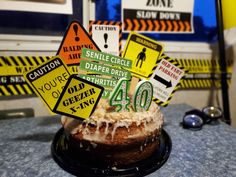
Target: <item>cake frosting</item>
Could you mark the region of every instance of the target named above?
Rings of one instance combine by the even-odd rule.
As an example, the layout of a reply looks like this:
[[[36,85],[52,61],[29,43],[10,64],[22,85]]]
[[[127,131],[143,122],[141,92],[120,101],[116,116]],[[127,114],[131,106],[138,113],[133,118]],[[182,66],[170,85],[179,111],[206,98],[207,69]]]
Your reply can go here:
[[[75,150],[88,152],[97,159],[103,160],[110,164],[116,165],[132,163],[150,156],[153,151],[158,148],[161,131],[163,123],[163,116],[158,106],[154,103],[152,103],[148,111],[134,112],[131,106],[129,111],[116,112],[115,107],[111,107],[106,100],[100,100],[100,101],[92,115],[88,119],[84,119],[83,121],[63,116],[61,120],[66,133],[72,144]],[[116,148],[116,152],[112,150]]]

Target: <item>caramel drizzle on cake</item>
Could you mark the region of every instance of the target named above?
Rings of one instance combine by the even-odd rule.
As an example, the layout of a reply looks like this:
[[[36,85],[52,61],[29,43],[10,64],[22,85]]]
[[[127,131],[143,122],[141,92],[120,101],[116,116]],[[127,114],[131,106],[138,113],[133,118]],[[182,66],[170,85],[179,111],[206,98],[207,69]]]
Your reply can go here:
[[[100,102],[92,116],[88,119],[83,120],[83,122],[74,119],[68,118],[63,118],[62,121],[64,128],[69,131],[72,136],[77,136],[79,133],[82,139],[94,142],[103,142],[109,141],[109,143],[113,142],[115,144],[118,140],[119,134],[117,134],[117,129],[122,129],[122,131],[127,131],[122,138],[127,139],[131,139],[142,136],[146,136],[155,131],[156,130],[160,130],[162,126],[163,122],[163,116],[159,109],[159,107],[154,103],[150,106],[149,110],[144,112],[135,112],[131,110],[130,112],[114,112],[114,108],[111,108],[106,101],[102,101],[104,102]],[[131,128],[134,131],[130,131]]]

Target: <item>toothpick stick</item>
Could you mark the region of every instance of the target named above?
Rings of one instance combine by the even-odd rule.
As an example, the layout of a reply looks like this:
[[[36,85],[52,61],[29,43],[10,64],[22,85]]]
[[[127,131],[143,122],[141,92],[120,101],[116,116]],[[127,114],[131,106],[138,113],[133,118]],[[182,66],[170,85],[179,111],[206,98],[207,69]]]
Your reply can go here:
[[[133,76],[131,80],[130,85],[129,94],[130,96],[134,94],[135,88],[139,81],[139,78],[137,78]]]

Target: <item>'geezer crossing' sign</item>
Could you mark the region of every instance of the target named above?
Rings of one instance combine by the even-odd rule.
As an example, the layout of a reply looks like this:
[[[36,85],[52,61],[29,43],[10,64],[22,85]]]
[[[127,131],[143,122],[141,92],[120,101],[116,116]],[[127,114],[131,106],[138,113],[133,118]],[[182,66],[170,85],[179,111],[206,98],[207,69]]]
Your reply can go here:
[[[100,86],[78,77],[71,75],[69,79],[53,111],[64,115],[69,115],[70,117],[87,119],[85,118],[87,118],[92,114],[96,107],[104,89],[104,88]]]
[[[69,78],[70,75],[68,70],[66,66],[63,62],[59,57],[55,57],[44,63],[38,67],[32,70],[25,73],[24,76],[26,80],[31,86],[34,90],[37,95],[41,98],[50,109],[52,111],[62,91],[64,86]]]

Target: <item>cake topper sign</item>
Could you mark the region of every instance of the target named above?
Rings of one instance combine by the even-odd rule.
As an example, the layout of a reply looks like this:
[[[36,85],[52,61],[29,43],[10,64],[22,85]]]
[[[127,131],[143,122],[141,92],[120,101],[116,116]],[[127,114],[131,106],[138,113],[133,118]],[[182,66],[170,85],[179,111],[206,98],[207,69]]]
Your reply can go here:
[[[132,66],[132,61],[128,59],[126,59],[116,56],[102,52],[97,51],[85,48],[83,48],[82,51],[82,58],[86,59],[88,60],[81,60],[80,65],[80,69],[86,71],[91,72],[89,73],[99,74],[99,76],[88,75],[80,74],[79,76],[87,80],[97,84],[105,87],[105,89],[103,93],[103,98],[108,98],[110,94],[112,88],[117,84],[118,80],[117,78],[125,78],[130,80],[131,76],[130,72],[126,70],[120,68],[131,68]]]
[[[94,61],[98,61],[99,63],[89,61],[85,60],[81,60],[80,65],[80,69],[88,71],[92,73],[100,74],[108,76],[112,76],[118,78],[120,78],[109,97],[109,105],[117,107],[116,111],[129,111],[130,99],[128,95],[129,80],[131,77],[130,72],[126,70],[117,68],[117,67],[121,67],[131,69],[132,67],[132,60],[126,59],[102,52],[97,51],[85,48],[82,48],[82,58],[86,58]],[[152,100],[153,88],[150,82],[146,81],[142,81],[141,84],[136,85],[135,93],[133,97],[134,102],[133,105],[135,111],[139,111],[148,110]],[[107,78],[104,78],[92,76],[79,75],[89,80],[90,79],[97,80],[101,80],[104,84]],[[107,64],[113,65],[109,67]],[[102,64],[106,62],[106,65]]]
[[[139,77],[140,78],[146,78],[146,79],[150,77],[153,71],[156,67],[157,66],[157,62],[159,59],[163,51],[163,45],[160,43],[143,35],[132,32],[133,33],[130,33],[126,42],[125,48],[123,52],[123,57],[131,59],[133,62],[132,68],[130,70],[133,76]]]
[[[88,81],[70,74],[67,67],[64,63],[62,59],[57,56],[53,58],[39,66],[25,73],[24,76],[27,82],[31,85],[35,92],[45,103],[51,112],[58,113],[72,117],[77,118],[81,118],[86,119],[91,115],[95,108],[103,92],[104,88],[100,86]]]
[[[114,65],[127,68],[131,68],[132,66],[132,61],[128,59],[126,59],[116,56],[106,53],[93,50],[85,48],[83,48],[82,51],[82,57],[101,62],[108,64]]]
[[[132,60],[133,62],[131,69],[127,69],[132,73],[132,76],[137,77],[142,79],[144,78],[150,81],[154,88],[153,96],[153,100],[158,104],[165,107],[168,103],[174,92],[178,88],[178,84],[184,75],[184,71],[178,67],[178,62],[169,58],[163,54],[163,46],[162,44],[151,39],[143,35],[131,32],[128,37],[123,54],[123,57],[126,57]],[[163,61],[162,58],[166,58]],[[135,108],[135,103],[134,106]]]
[[[69,78],[70,74],[67,67],[64,63],[62,59],[57,56],[53,58],[33,69],[25,73],[24,72],[24,77],[29,85],[32,87],[36,94],[40,97],[50,110],[51,111],[53,111],[53,109],[62,91],[64,86]]]
[[[150,107],[153,96],[153,85],[148,81],[142,80],[144,81],[140,81],[136,87],[133,98],[133,107],[136,112],[147,111],[149,108]]]
[[[83,47],[95,49],[93,50],[100,50],[99,48],[93,40],[89,35],[81,24],[77,21],[72,21],[66,31],[60,46],[58,50],[57,55],[58,55],[64,60],[67,65],[72,65],[77,64],[80,62],[81,56],[81,52]]]
[[[158,66],[151,77],[150,80],[154,87],[154,97],[164,103],[167,102],[180,80],[184,75],[184,71],[179,68],[170,62],[165,59],[162,59],[158,65]]]
[[[76,118],[80,118],[84,119],[88,118],[92,114],[95,109],[102,94],[104,88],[98,85],[92,83],[77,76],[72,75],[69,79],[63,90],[61,95],[58,100],[56,105],[55,106],[53,111],[60,114],[65,115]]]
[[[153,87],[151,83],[148,81],[144,80],[140,82],[136,85],[136,86],[134,94],[132,98],[133,102],[133,107],[134,111],[138,112],[139,111],[147,111],[149,108],[150,107],[153,95]],[[128,80],[124,78],[121,78],[111,94],[109,98],[109,103],[111,106],[115,106],[118,108],[116,109],[119,113],[119,111],[129,111],[129,109],[128,107],[130,103],[130,99],[128,96]]]
[[[117,111],[129,111],[128,105],[130,104],[130,98],[128,96],[128,80],[125,78],[121,78],[114,89],[113,90],[109,98],[109,104],[112,106],[117,106],[116,112]]]
[[[102,86],[108,88],[114,88],[116,85],[118,81],[110,78],[103,78],[96,76],[93,75],[79,74],[79,78],[80,77],[84,79],[94,83]]]
[[[99,20],[95,21],[89,21],[89,32],[93,39],[97,44],[101,50],[101,51],[112,54],[118,56],[121,54],[121,50],[122,30],[122,26],[121,22],[109,21],[104,21]]]
[[[119,78],[126,77],[124,78],[129,78],[131,77],[130,72],[126,71],[127,70],[120,69],[113,67],[97,63],[84,60],[81,60],[80,65],[80,69],[83,70],[89,71],[93,73],[100,74],[104,75],[117,77]]]

